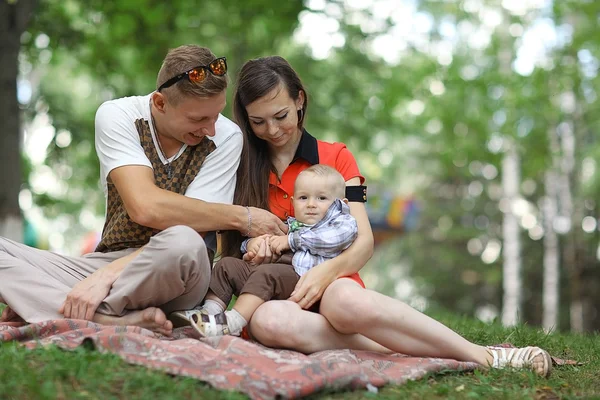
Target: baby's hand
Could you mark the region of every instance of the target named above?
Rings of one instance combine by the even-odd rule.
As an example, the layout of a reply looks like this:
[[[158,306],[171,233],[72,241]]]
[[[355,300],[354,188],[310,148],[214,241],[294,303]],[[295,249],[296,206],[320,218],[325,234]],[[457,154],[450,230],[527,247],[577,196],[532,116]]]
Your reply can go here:
[[[271,236],[267,234],[268,235],[264,235],[250,239],[247,244],[246,249],[246,253],[251,253],[255,255],[258,253],[261,243],[268,237]]]
[[[283,236],[272,236],[270,239],[270,247],[272,252],[278,254],[276,255],[281,255],[281,254],[286,251],[291,249],[290,248],[288,241],[288,236],[287,235]]]

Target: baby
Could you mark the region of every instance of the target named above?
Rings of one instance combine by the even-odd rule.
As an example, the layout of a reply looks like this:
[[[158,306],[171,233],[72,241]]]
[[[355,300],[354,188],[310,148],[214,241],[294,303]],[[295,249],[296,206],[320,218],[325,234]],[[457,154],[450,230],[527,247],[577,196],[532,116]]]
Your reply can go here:
[[[333,168],[322,164],[318,164],[310,167],[300,173],[295,181],[293,203],[295,218],[288,217],[289,233],[285,236],[274,236],[268,237],[272,253],[282,256],[273,264],[253,265],[245,261],[232,257],[225,257],[216,264],[212,272],[210,289],[201,308],[191,315],[190,321],[193,327],[204,337],[228,335],[239,335],[259,306],[270,299],[285,300],[289,298],[301,276],[315,266],[338,255],[352,244],[357,235],[357,222],[351,215],[345,194],[345,182],[341,174]],[[250,251],[256,254],[260,243],[255,243],[254,248],[246,248],[250,241],[246,240],[242,245],[242,252]],[[224,311],[234,295],[239,296],[232,310]]]

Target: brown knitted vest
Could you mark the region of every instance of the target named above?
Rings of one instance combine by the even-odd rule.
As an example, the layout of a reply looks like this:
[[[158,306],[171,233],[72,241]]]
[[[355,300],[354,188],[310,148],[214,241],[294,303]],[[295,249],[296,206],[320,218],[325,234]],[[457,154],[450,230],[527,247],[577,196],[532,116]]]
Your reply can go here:
[[[190,184],[194,179],[199,171],[205,159],[216,147],[214,143],[206,137],[195,147],[188,146],[178,158],[171,163],[172,173],[172,179],[168,178],[166,167],[162,162],[154,145],[148,121],[139,118],[135,123],[145,155],[151,162],[154,172],[155,183],[159,188],[169,190],[183,195]],[[111,180],[107,177],[107,186],[108,192],[106,221],[104,226],[101,240],[96,249],[97,252],[110,252],[130,248],[138,248],[148,243],[151,237],[160,231],[140,225],[131,220],[115,187]]]

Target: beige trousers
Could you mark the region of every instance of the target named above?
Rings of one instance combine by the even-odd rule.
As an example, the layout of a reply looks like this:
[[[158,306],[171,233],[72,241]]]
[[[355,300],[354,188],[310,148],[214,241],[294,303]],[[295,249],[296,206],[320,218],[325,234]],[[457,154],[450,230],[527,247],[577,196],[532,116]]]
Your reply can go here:
[[[190,309],[199,304],[207,293],[211,272],[211,267],[203,238],[191,228],[184,226],[173,226],[153,236],[138,256],[128,264],[113,285],[108,295],[96,312],[108,315],[121,316],[132,310],[138,310],[153,306],[159,307],[166,313],[176,310]],[[0,237],[0,298],[25,320],[32,323],[45,320],[64,318],[58,311],[73,286],[107,264],[134,251],[130,249],[106,253],[92,253],[79,257],[68,257],[51,252],[37,249]]]

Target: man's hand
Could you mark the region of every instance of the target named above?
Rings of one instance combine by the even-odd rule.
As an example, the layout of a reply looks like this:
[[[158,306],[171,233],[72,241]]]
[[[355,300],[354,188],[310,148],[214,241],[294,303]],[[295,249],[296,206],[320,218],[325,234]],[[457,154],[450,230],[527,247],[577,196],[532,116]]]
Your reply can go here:
[[[312,268],[300,278],[293,291],[289,299],[299,304],[302,309],[308,309],[314,304],[321,299],[327,287],[337,278],[332,268],[327,265],[331,260],[328,260]]]
[[[107,296],[113,284],[127,265],[143,251],[144,247],[142,247],[125,256],[115,260],[94,272],[93,274],[75,285],[60,308],[59,313],[63,314],[65,318],[92,320],[93,317],[99,305]]]
[[[65,318],[88,320],[92,320],[97,308],[100,304],[107,296],[111,288],[113,282],[101,275],[103,274],[94,273],[74,286],[59,309],[59,313],[63,314]]]
[[[284,252],[291,249],[290,248],[288,241],[288,236],[286,235],[284,236],[274,236],[270,238],[270,246],[271,252],[280,255]]]
[[[270,212],[259,208],[249,207],[251,223],[250,224],[250,236],[257,237],[266,234],[276,235],[278,236],[287,234],[288,229],[287,225],[276,216]],[[247,232],[241,231],[244,235]]]

